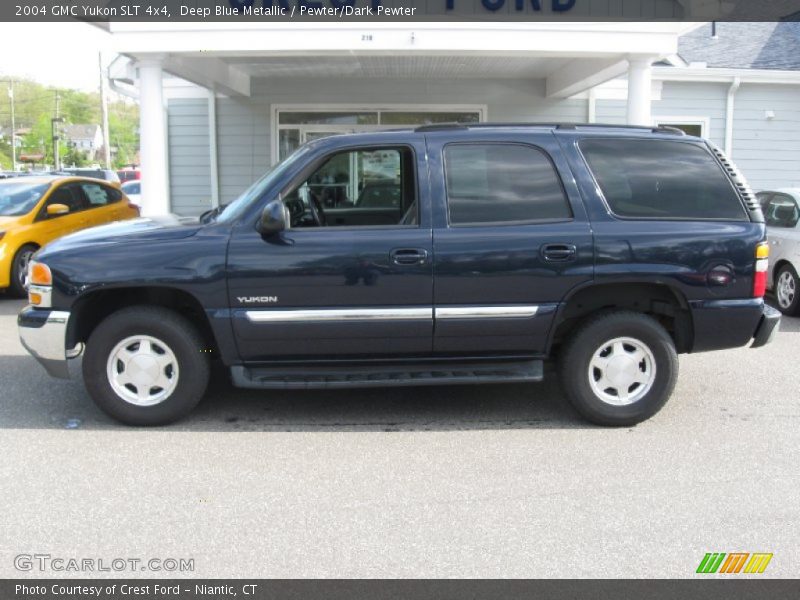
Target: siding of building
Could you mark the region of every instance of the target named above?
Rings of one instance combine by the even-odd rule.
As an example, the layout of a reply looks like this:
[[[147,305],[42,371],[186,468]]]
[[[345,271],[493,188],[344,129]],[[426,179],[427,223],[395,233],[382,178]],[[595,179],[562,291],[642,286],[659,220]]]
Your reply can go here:
[[[169,164],[170,196],[173,211],[178,214],[195,216],[208,209],[210,205],[211,190],[208,107],[208,100],[201,98],[175,98],[168,101],[167,109],[169,145],[168,150]]]
[[[732,158],[743,172],[754,189],[772,189],[780,187],[800,187],[800,86],[749,84],[744,83],[738,91],[735,100]],[[775,119],[768,119],[765,114],[769,110],[774,111]]]
[[[544,80],[488,79],[455,79],[451,80],[356,78],[329,79],[309,78],[262,79],[252,80],[252,95],[247,98],[217,98],[217,118],[220,203],[229,202],[256,180],[272,163],[272,105],[313,104],[381,105],[416,104],[428,106],[485,105],[490,121],[562,121],[581,122],[587,119],[587,99],[549,99],[544,96]],[[742,84],[736,98],[733,157],[755,189],[800,185],[800,86]],[[195,215],[210,207],[210,163],[208,145],[208,104],[206,98],[183,98],[169,100],[170,176],[173,209],[180,214]],[[722,148],[724,143],[727,83],[663,82],[660,99],[653,101],[653,116],[707,117],[709,121],[709,139]],[[597,100],[596,121],[610,123],[625,123],[626,105],[625,100]],[[776,119],[766,120],[764,110],[775,110]]]

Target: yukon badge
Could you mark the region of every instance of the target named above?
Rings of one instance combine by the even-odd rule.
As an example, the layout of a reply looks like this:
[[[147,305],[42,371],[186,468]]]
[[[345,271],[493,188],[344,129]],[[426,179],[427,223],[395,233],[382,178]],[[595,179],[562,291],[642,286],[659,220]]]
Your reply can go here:
[[[278,303],[278,296],[249,296],[247,297],[237,297],[237,301],[244,304],[257,303]]]

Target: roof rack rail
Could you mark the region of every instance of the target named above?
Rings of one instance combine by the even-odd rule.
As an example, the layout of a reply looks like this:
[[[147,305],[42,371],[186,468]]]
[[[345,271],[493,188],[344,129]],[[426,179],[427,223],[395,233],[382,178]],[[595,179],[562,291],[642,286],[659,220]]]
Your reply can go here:
[[[621,124],[599,123],[561,123],[556,125],[557,129],[599,128],[630,129],[645,131],[649,131],[655,133],[668,133],[676,135],[686,135],[684,131],[676,127],[664,126],[646,126]]]
[[[676,135],[686,135],[684,131],[678,128],[669,126],[646,126],[619,124],[601,123],[544,122],[522,122],[494,123],[490,122],[474,123],[461,123],[454,122],[424,125],[414,129],[415,132],[431,132],[458,129],[469,129],[515,127],[547,127],[562,130],[574,130],[585,128],[631,129],[656,133],[664,133]]]
[[[671,126],[659,125],[653,128],[653,132],[658,132],[671,133],[677,135],[685,136],[686,132],[679,128]]]
[[[416,132],[429,132],[442,130],[461,129],[466,129],[468,128],[466,124],[454,122],[447,123],[429,124],[417,127],[413,130]]]

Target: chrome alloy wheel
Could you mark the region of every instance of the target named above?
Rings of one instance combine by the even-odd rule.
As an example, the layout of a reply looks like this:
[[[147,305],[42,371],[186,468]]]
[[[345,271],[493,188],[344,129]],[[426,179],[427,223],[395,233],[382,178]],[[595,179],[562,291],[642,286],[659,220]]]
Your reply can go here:
[[[641,341],[630,337],[618,337],[603,343],[593,354],[589,364],[588,375],[590,386],[594,394],[602,401],[615,406],[623,406],[635,403],[650,391],[655,380],[656,366],[653,354],[649,347]]]
[[[776,288],[776,296],[780,307],[787,309],[791,306],[795,298],[797,283],[790,270],[784,270],[781,274],[778,280]]]
[[[109,383],[116,394],[126,402],[139,406],[152,406],[160,403],[169,398],[178,384],[179,374],[178,362],[172,350],[162,341],[150,336],[137,335],[126,338],[116,345],[109,355],[107,363],[107,375]]]

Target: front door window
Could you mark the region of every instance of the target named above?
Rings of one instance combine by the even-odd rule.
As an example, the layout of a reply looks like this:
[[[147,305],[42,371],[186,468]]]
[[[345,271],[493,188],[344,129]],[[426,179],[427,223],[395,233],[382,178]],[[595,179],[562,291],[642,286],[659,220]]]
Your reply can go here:
[[[283,195],[284,201],[292,216],[292,227],[381,226],[416,225],[416,179],[414,175],[414,153],[409,147],[376,147],[336,153],[331,156],[304,181]]]

